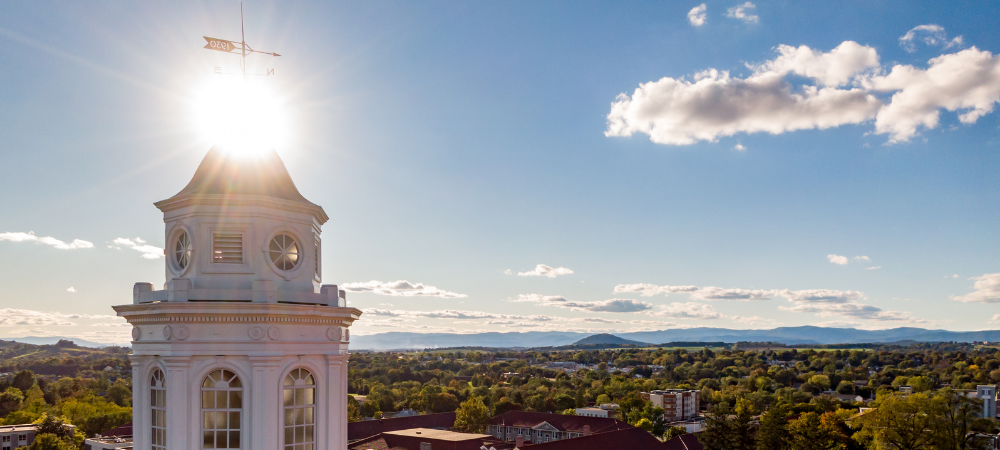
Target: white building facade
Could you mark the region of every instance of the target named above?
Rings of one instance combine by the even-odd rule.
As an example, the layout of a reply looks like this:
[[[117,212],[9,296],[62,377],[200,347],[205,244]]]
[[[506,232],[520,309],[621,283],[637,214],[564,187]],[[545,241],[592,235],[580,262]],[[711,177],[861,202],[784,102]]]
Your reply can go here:
[[[256,449],[313,450],[346,450],[347,440],[347,384],[349,327],[362,312],[347,307],[343,291],[321,282],[321,226],[330,219],[323,210],[300,195],[277,154],[242,157],[211,149],[188,186],[174,197],[154,204],[164,213],[166,240],[166,284],[158,291],[149,283],[135,283],[132,304],[113,308],[133,326],[133,440],[136,450]]]
[[[655,390],[648,393],[648,400],[656,406],[664,409],[664,420],[669,422],[686,420],[698,416],[700,404],[700,391],[692,390],[669,389],[667,390]],[[643,397],[646,397],[647,393],[643,393]]]

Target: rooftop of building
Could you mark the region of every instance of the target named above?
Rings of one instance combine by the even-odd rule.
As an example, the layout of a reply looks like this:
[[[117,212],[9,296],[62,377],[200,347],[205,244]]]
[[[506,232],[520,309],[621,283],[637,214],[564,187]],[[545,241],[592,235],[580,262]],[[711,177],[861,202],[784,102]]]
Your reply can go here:
[[[37,430],[37,425],[31,424],[15,424],[11,425],[6,425],[0,426],[0,433],[5,433],[23,431],[33,431]]]
[[[449,429],[453,427],[457,415],[453,412],[448,413],[432,414],[404,417],[373,420],[367,420],[348,423],[348,440],[353,441],[366,438],[380,434],[385,432],[415,428],[426,428]]]
[[[566,415],[536,412],[516,411],[510,411],[490,419],[490,425],[532,428],[544,422],[560,431],[583,432],[585,426],[589,426],[590,432],[594,433],[635,428],[631,424],[612,418],[594,417],[574,415]]]
[[[667,448],[662,442],[641,428],[632,428],[610,431],[586,436],[534,444],[526,445],[524,449],[537,450],[597,450],[618,449],[641,450],[659,450]]]
[[[230,198],[241,197],[264,197],[303,204],[311,208],[323,209],[308,200],[299,192],[279,155],[273,149],[257,155],[240,155],[213,147],[205,156],[189,183],[179,192],[171,198],[155,203],[159,207],[187,198],[196,197]],[[324,211],[321,216],[326,217]]]
[[[385,435],[403,436],[429,439],[445,441],[463,441],[475,439],[479,440],[486,439],[490,439],[492,436],[484,434],[472,433],[464,433],[445,430],[426,428],[413,428],[408,429],[384,432]]]

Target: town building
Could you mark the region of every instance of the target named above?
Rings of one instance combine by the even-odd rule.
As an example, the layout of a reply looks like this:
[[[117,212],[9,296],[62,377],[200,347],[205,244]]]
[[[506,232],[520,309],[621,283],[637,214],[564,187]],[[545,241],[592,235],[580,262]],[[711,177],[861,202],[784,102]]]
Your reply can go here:
[[[634,428],[632,425],[612,418],[607,418],[520,411],[510,411],[491,419],[487,432],[500,441],[516,442],[520,440],[527,443],[538,444],[553,441],[577,438],[595,433]]]
[[[109,436],[107,437],[97,437],[86,439],[84,443],[84,450],[132,450],[134,445],[131,436]]]
[[[641,393],[642,397],[653,403],[653,405],[664,409],[664,420],[667,422],[680,421],[689,419],[699,415],[700,401],[700,392],[696,390],[667,389],[669,390],[655,390],[648,393]]]
[[[165,220],[165,283],[162,290],[144,281],[134,285],[132,303],[113,307],[132,326],[133,434],[135,447],[143,450],[248,449],[320,449],[347,450],[347,383],[349,328],[362,312],[346,306],[345,294],[334,285],[322,284],[321,227],[330,219],[324,209],[301,196],[276,152],[244,156],[213,147],[205,157],[189,183],[177,195],[156,203]]]
[[[33,424],[22,424],[18,425],[12,425],[0,426],[0,450],[9,450],[29,446],[33,441],[37,430],[37,426]]]
[[[350,443],[347,449],[354,450],[385,449],[400,450],[479,450],[483,447],[487,448],[494,447],[498,444],[492,436],[484,434],[455,432],[451,431],[423,428],[414,428],[395,431],[388,431],[366,439]]]
[[[592,407],[576,408],[576,415],[581,416],[611,418],[613,419],[618,417],[619,404],[611,403],[600,404],[598,407]]]

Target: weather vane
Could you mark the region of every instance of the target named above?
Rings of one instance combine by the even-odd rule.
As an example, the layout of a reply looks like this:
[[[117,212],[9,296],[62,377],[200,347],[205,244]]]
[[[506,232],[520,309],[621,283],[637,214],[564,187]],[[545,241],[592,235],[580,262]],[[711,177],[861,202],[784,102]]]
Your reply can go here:
[[[234,54],[238,49],[241,60],[241,68],[244,79],[245,81],[247,76],[246,69],[246,58],[248,54],[257,53],[266,54],[275,57],[282,56],[276,53],[255,50],[246,44],[245,39],[245,31],[243,17],[243,6],[241,1],[240,5],[241,13],[241,42],[233,41],[214,38],[203,36],[208,43],[202,48]],[[274,74],[274,69],[267,69],[266,74],[252,74],[250,75],[269,76]],[[215,67],[215,73],[222,74],[221,67]]]

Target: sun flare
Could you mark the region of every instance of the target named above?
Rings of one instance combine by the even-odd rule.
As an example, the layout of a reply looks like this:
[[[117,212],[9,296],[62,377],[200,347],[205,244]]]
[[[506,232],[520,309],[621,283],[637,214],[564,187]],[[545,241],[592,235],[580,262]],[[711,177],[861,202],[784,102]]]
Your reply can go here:
[[[270,88],[265,81],[253,80],[243,81],[225,77],[219,77],[207,81],[194,95],[192,105],[193,112],[192,116],[200,138],[221,149],[236,155],[247,156],[257,155],[267,150],[284,148],[289,138],[287,113],[283,99]]]

